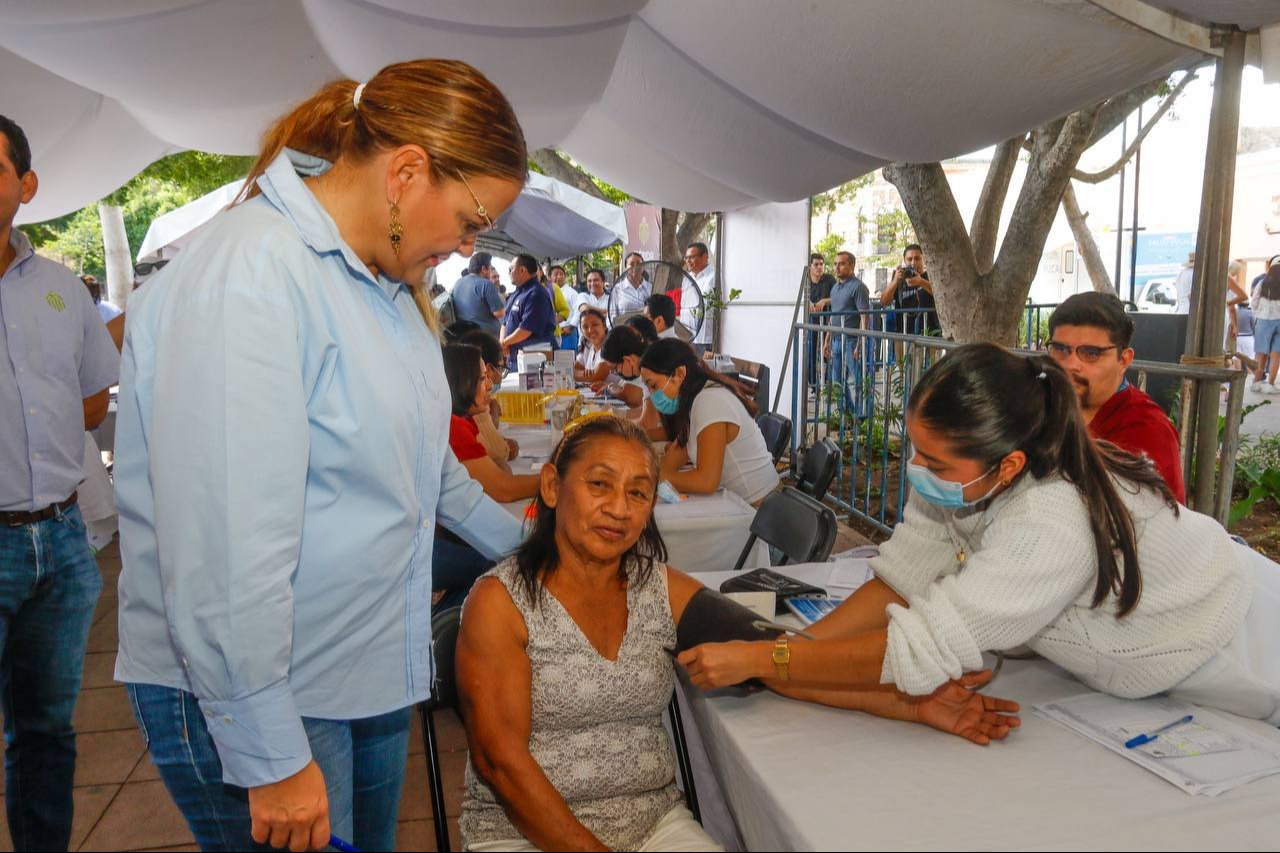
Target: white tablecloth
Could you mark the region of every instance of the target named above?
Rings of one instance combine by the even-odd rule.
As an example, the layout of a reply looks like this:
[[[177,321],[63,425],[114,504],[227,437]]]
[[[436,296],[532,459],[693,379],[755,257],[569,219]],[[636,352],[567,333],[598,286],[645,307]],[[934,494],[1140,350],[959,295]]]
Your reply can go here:
[[[678,504],[659,503],[655,509],[656,522],[668,549],[668,564],[686,572],[710,572],[732,569],[747,540],[755,510],[737,494],[722,490],[713,495],[693,495]],[[544,427],[513,426],[503,427],[502,434],[520,443],[520,455],[512,464],[513,472],[519,474],[536,472],[546,460],[551,450],[551,433]],[[743,568],[769,566],[768,546],[758,540]],[[504,504],[510,513],[523,520],[529,500]]]
[[[984,748],[926,727],[793,701],[765,692],[745,697],[695,694],[688,706],[700,737],[692,752],[707,831],[724,840],[726,828],[717,825],[717,799],[721,794],[748,850],[1093,849],[1275,849],[1280,843],[1280,776],[1262,779],[1216,798],[1192,797],[1136,765],[1031,712],[1031,705],[1088,691],[1072,677],[1047,661],[1008,661],[990,693],[1021,702],[1023,726],[1006,741]],[[822,586],[830,576],[829,563],[787,568],[788,573]],[[1234,718],[1245,727],[1280,743],[1280,730],[1258,721]],[[698,578],[714,588],[728,574],[708,574]]]

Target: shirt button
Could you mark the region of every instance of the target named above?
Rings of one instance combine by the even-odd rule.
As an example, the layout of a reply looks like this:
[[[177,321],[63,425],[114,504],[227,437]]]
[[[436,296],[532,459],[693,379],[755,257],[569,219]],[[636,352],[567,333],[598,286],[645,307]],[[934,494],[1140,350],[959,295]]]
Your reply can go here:
[[[224,715],[222,719],[223,723],[229,725],[233,722],[232,717],[228,715]]]

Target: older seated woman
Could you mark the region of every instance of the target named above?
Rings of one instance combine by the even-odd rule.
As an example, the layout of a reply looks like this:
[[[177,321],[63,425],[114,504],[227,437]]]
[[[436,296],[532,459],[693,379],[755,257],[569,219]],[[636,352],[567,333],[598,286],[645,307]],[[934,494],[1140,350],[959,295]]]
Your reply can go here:
[[[673,662],[678,630],[683,646],[710,591],[665,563],[665,549],[653,518],[659,463],[641,428],[625,419],[601,415],[569,430],[542,472],[532,531],[519,551],[476,583],[465,606],[456,656],[458,686],[470,753],[460,825],[467,850],[719,850],[685,809],[674,783],[674,759],[661,717],[673,689]],[[899,719],[915,719],[972,739],[986,720],[981,697],[948,685],[936,696],[909,702],[890,689],[861,694],[844,705]],[[797,692],[798,698],[824,700],[810,690]]]

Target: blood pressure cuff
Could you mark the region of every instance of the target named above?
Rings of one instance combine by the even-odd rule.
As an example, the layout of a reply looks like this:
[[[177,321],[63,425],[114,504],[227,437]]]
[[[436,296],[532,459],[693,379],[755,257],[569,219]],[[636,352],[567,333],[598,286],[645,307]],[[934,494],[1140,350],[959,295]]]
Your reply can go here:
[[[764,627],[757,614],[720,593],[709,588],[703,588],[693,595],[685,608],[677,628],[677,650],[683,651],[701,644],[739,640],[775,640],[782,632],[776,629]],[[754,692],[763,688],[763,684],[755,678],[736,686]]]

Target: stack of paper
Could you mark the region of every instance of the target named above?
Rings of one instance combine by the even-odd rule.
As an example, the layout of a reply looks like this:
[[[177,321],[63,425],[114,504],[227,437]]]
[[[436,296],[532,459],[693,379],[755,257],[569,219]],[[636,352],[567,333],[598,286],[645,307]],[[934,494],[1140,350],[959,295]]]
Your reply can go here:
[[[1280,744],[1258,736],[1217,713],[1163,696],[1140,700],[1126,700],[1099,693],[1089,693],[1035,706],[1036,714],[1067,726],[1070,730],[1123,756],[1193,795],[1215,796],[1259,778],[1280,773]],[[1154,741],[1131,749],[1124,747],[1127,740],[1148,733],[1190,714],[1194,719],[1160,734]]]

